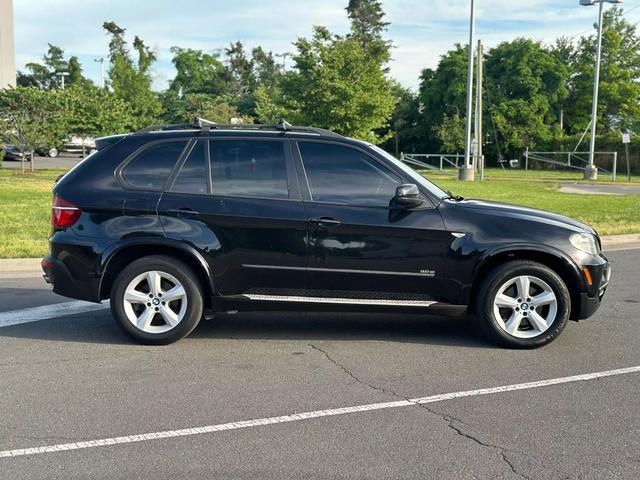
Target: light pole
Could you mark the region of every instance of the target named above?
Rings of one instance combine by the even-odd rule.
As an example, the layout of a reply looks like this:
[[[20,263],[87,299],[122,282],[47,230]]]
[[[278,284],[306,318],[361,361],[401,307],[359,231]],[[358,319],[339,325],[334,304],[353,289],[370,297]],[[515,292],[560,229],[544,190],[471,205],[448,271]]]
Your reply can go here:
[[[475,9],[474,0],[471,0],[470,25],[468,70],[467,87],[466,118],[465,149],[464,165],[459,169],[459,180],[474,181],[474,168],[471,162],[471,140],[472,118],[473,84],[474,41],[475,25]]]
[[[69,74],[68,72],[58,72],[57,71],[56,76],[60,77],[60,81],[61,89],[64,90],[65,86],[65,77],[70,75]]]
[[[594,164],[596,135],[596,129],[598,102],[599,81],[601,57],[602,39],[603,21],[604,3],[623,3],[622,0],[580,0],[580,5],[589,6],[599,4],[598,31],[597,37],[596,58],[592,105],[591,134],[588,165],[584,173],[584,178],[590,180],[597,180],[597,169]]]
[[[105,61],[104,57],[94,58],[94,62],[96,62],[100,63],[100,88],[104,90],[104,61]]]

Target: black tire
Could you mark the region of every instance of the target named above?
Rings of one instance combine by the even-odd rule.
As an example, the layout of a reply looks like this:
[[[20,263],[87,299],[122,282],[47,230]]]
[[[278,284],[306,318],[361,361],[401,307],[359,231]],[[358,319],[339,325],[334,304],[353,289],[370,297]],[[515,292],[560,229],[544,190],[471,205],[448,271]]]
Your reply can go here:
[[[502,346],[510,348],[536,348],[548,344],[560,334],[567,324],[570,314],[571,303],[569,291],[563,280],[551,269],[543,264],[526,260],[518,260],[502,264],[493,269],[485,278],[479,290],[476,302],[476,313],[482,329],[486,336],[492,341]],[[555,295],[557,304],[556,318],[547,330],[531,338],[520,338],[510,334],[501,327],[494,311],[494,300],[501,286],[512,279],[524,275],[535,277],[547,283]]]
[[[110,297],[110,305],[112,314],[118,326],[137,341],[144,344],[155,345],[164,345],[172,343],[188,335],[197,326],[203,315],[203,299],[202,290],[197,276],[188,265],[179,260],[166,256],[154,255],[141,258],[128,265],[117,277],[112,286]],[[172,276],[180,282],[186,294],[186,309],[182,318],[175,326],[166,331],[159,333],[146,332],[134,325],[128,318],[125,309],[124,295],[128,285],[138,276],[148,271],[156,271],[163,272]],[[154,321],[163,321],[161,317],[154,317]]]

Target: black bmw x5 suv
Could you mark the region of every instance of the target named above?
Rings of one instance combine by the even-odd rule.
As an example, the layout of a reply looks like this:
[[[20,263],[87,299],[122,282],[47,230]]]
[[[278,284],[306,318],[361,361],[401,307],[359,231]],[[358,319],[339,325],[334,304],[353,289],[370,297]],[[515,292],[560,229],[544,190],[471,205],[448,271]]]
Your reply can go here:
[[[601,252],[600,239],[592,228],[569,218],[537,210],[452,196],[374,145],[315,128],[293,127],[283,121],[273,126],[218,125],[200,121],[193,124],[150,127],[134,133],[97,139],[97,151],[61,178],[54,187],[50,254],[41,261],[45,278],[60,295],[96,302],[108,299],[116,323],[141,343],[167,344],[188,335],[207,312],[266,309],[381,310],[400,312],[475,313],[484,331],[493,340],[510,347],[538,347],[555,339],[570,319],[585,319],[597,311],[610,278],[610,266]]]

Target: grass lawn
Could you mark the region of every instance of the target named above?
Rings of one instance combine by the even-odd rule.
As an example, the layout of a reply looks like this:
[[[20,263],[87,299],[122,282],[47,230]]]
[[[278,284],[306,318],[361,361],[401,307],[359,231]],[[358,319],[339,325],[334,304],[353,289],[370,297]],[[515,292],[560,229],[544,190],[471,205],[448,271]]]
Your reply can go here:
[[[583,172],[578,170],[566,169],[555,169],[551,170],[528,170],[526,180],[547,181],[554,182],[558,181],[570,183],[576,181],[583,181]],[[514,179],[525,180],[525,173],[524,169],[505,169],[492,167],[485,169],[485,179],[489,180],[496,179]],[[452,168],[445,169],[446,173],[442,175],[439,171],[427,170],[419,170],[428,177],[439,178],[457,178],[457,170]],[[612,176],[599,173],[597,182],[585,182],[588,183],[607,183],[612,182]],[[616,184],[628,184],[627,174],[620,171],[616,180]],[[640,175],[631,174],[631,183],[640,183]],[[478,173],[475,178],[479,178]]]
[[[47,242],[50,228],[51,206],[51,188],[54,181],[65,170],[36,170],[35,173],[22,175],[14,170],[0,169],[0,258],[38,257],[43,255],[48,249]]]
[[[428,177],[445,189],[470,198],[480,198],[524,205],[551,211],[576,218],[594,226],[601,234],[606,235],[640,232],[640,196],[584,195],[558,192],[556,184],[552,181],[548,182],[501,178],[488,175],[485,182],[459,182],[450,177],[428,173]],[[32,174],[22,175],[12,170],[0,169],[0,258],[40,257],[47,251],[47,240],[50,228],[51,187],[55,179],[64,170],[39,170]]]

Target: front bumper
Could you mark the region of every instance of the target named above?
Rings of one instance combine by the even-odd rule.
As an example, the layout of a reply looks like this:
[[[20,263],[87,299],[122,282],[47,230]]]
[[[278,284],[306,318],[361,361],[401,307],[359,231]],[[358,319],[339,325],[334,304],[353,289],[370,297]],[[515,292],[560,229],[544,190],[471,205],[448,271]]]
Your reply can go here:
[[[575,319],[586,319],[594,315],[599,308],[611,278],[611,266],[608,261],[603,264],[595,266],[592,265],[583,267],[583,272],[584,280],[587,286],[587,292],[580,292],[579,303],[579,312]]]

